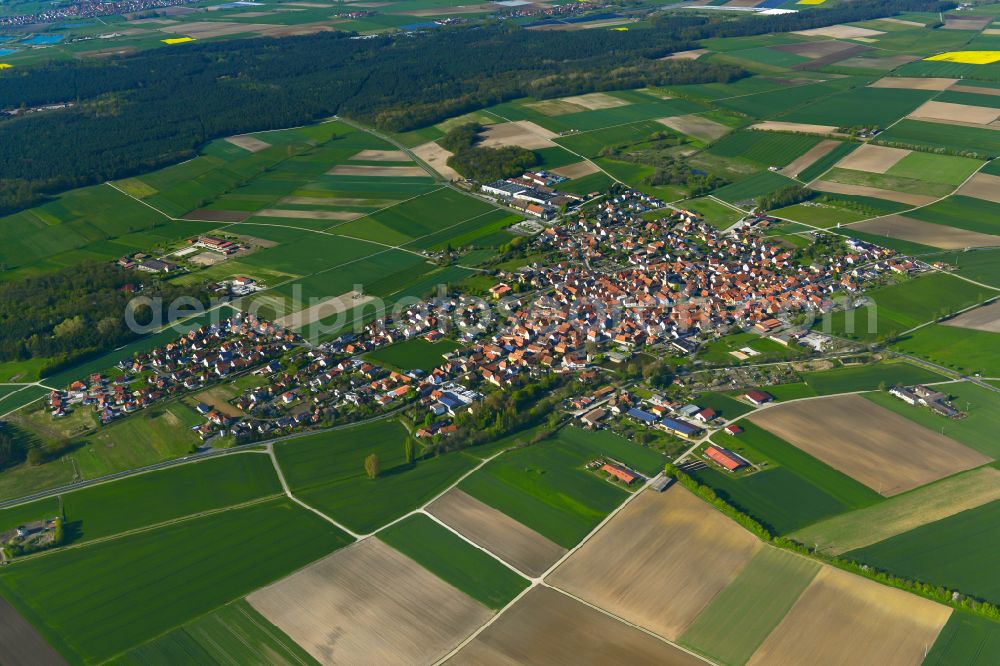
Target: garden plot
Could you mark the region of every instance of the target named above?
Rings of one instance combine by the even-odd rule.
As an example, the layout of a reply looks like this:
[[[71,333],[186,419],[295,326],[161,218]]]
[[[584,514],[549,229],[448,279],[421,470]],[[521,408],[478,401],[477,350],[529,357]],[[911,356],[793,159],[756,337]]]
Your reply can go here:
[[[934,101],[928,101],[911,113],[909,118],[934,122],[951,122],[963,124],[988,125],[995,122],[1000,116],[1000,109]]]
[[[792,132],[812,134],[836,134],[837,126],[769,120],[752,125],[749,129]]]
[[[458,532],[524,573],[534,576],[542,574],[565,553],[566,549],[497,510],[458,489],[452,489],[435,501],[427,508],[428,512]]]
[[[378,166],[356,165],[338,165],[327,172],[327,175],[336,176],[356,176],[379,177],[425,177],[429,175],[422,168],[415,166]]]
[[[826,554],[837,555],[882,541],[919,527],[989,503],[1000,499],[1000,471],[992,466],[972,470],[862,509],[823,520],[789,535],[792,539]]]
[[[600,168],[592,162],[588,161],[583,161],[577,163],[553,169],[552,168],[551,172],[569,179],[574,179],[600,172]]]
[[[812,37],[829,37],[835,39],[846,39],[869,38],[884,34],[884,32],[876,30],[841,24],[799,31],[795,31],[792,33]]]
[[[900,215],[887,216],[851,224],[850,229],[881,236],[909,241],[943,249],[961,249],[971,247],[983,247],[1000,246],[1000,236],[993,235],[936,224]]]
[[[989,463],[990,458],[934,431],[924,428],[857,395],[850,394],[796,403],[780,405],[760,411],[750,417],[751,421],[806,452],[887,497],[895,495],[958,472]]]
[[[1000,333],[1000,300],[963,313],[942,323],[947,326],[978,330],[996,333]],[[1000,236],[996,239],[1000,242]]]
[[[1000,176],[982,173],[977,173],[955,193],[996,203],[1000,203]]]
[[[783,175],[794,178],[838,147],[842,143],[834,140],[823,140],[813,148],[790,163],[779,172]]]
[[[561,101],[574,105],[582,107],[587,110],[600,110],[629,105],[629,101],[604,93],[598,92],[576,96],[561,98]]]
[[[928,648],[932,645],[951,614],[950,608],[893,588],[826,566],[820,572],[786,616],[749,661],[749,665],[788,666],[864,663],[878,664],[882,666],[906,666],[920,664]]]
[[[718,592],[731,582],[761,545],[756,538],[684,488],[675,485],[663,493],[644,491],[547,578],[549,583],[612,613],[669,639],[676,639]]]
[[[883,174],[913,151],[866,144],[861,146],[848,155],[835,166],[839,168]]]
[[[479,145],[483,147],[496,147],[515,146],[531,150],[551,147],[555,145],[552,140],[557,134],[530,121],[515,121],[513,122],[491,125],[482,132]]]
[[[469,665],[570,664],[582,666],[598,666],[611,663],[634,664],[668,664],[672,666],[702,666],[705,662],[667,643],[612,618],[553,589],[536,586],[446,663],[453,666]]]
[[[266,208],[255,213],[255,217],[271,217],[291,219],[305,219],[339,221],[349,221],[361,217],[363,213],[352,211],[299,210],[293,209],[286,209]]]
[[[459,180],[463,177],[456,171],[452,167],[448,166],[447,161],[454,154],[439,146],[436,142],[432,141],[418,146],[412,149],[413,153],[421,160],[429,166],[439,175],[449,180]]]
[[[412,560],[377,539],[367,539],[319,561],[276,583],[251,594],[247,599],[256,610],[295,641],[321,663],[367,663],[412,665],[434,663],[492,616],[488,609],[438,578]]]
[[[411,158],[405,151],[399,150],[383,150],[367,149],[361,151],[350,158],[351,161],[399,162],[412,162]]]
[[[705,141],[713,141],[720,138],[731,131],[730,127],[695,114],[688,114],[657,119],[658,122],[683,134]]]
[[[900,192],[862,185],[845,184],[824,180],[818,180],[810,183],[810,188],[829,193],[872,197],[905,204],[912,206],[923,206],[934,202],[938,198],[931,196]]]
[[[943,91],[952,87],[959,80],[952,78],[928,77],[927,78],[911,77],[885,77],[869,85],[869,87],[878,88],[903,89],[933,91]]]
[[[271,146],[272,145],[252,135],[239,135],[226,138],[226,141],[240,148],[242,148],[250,152],[258,152]]]

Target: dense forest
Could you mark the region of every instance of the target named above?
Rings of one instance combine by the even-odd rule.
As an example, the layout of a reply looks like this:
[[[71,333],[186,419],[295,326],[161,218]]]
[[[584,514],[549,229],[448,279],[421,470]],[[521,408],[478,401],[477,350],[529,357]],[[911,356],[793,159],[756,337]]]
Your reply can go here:
[[[98,61],[56,61],[30,68],[15,68],[0,74],[0,109],[69,101],[76,102],[72,108],[0,121],[0,210],[12,210],[38,201],[42,194],[142,172],[187,158],[209,139],[245,132],[291,126],[335,114],[353,117],[393,132],[418,128],[461,113],[522,96],[550,97],[641,86],[731,81],[747,74],[739,68],[724,64],[660,61],[665,54],[694,47],[698,40],[792,30],[891,15],[903,11],[936,11],[953,5],[929,0],[877,0],[781,16],[739,18],[662,15],[652,28],[626,31],[530,31],[509,23],[358,40],[343,32],[290,38],[238,40],[190,45],[184,49],[157,49],[125,57]]]
[[[439,145],[453,154],[447,161],[448,165],[465,177],[484,183],[521,174],[526,170],[537,165],[539,161],[538,155],[530,150],[514,146],[509,146],[498,148],[482,147],[477,145],[480,140],[480,134],[485,128],[481,124],[473,122],[455,127],[438,141]]]
[[[71,356],[76,358],[116,348],[138,337],[126,325],[124,312],[139,283],[139,276],[110,264],[86,264],[41,276],[0,284],[0,362],[54,356],[64,362]],[[192,296],[208,304],[207,294],[192,294],[189,290],[154,283],[145,285],[142,296],[161,297],[163,306],[159,314],[164,322],[172,299],[182,296]],[[142,323],[150,320],[153,314],[148,306],[135,309],[136,321]],[[151,282],[156,278],[148,277],[144,281]]]

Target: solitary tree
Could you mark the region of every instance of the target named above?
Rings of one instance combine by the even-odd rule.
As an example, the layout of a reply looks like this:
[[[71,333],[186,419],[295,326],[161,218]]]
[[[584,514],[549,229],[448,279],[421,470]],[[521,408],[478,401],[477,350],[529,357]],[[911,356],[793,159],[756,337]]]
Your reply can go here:
[[[380,471],[380,463],[378,455],[374,453],[371,453],[365,459],[365,470],[367,475],[371,480],[377,477]]]

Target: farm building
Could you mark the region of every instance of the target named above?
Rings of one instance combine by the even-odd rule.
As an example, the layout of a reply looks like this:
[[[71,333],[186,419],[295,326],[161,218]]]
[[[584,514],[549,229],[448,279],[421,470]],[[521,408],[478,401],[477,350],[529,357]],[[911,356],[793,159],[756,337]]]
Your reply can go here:
[[[732,424],[725,427],[725,432],[731,435],[737,435],[743,432],[743,430],[739,425]]]
[[[659,426],[672,434],[678,435],[685,438],[691,438],[701,431],[699,427],[681,420],[666,417],[659,421]]]
[[[581,417],[581,421],[590,428],[596,427],[599,422],[607,416],[608,411],[600,407],[589,412]]]
[[[759,406],[770,402],[774,400],[774,397],[770,394],[766,392],[757,390],[753,390],[746,393],[744,396],[748,401],[755,405]]]
[[[605,463],[600,469],[611,476],[620,480],[627,484],[631,484],[638,478],[638,474],[622,466],[610,463]]]
[[[713,445],[709,445],[705,450],[705,454],[712,460],[730,472],[736,471],[747,466],[746,461],[737,454],[724,448]]]
[[[627,411],[627,415],[647,425],[652,425],[656,423],[658,417],[651,413],[637,408],[632,408]]]

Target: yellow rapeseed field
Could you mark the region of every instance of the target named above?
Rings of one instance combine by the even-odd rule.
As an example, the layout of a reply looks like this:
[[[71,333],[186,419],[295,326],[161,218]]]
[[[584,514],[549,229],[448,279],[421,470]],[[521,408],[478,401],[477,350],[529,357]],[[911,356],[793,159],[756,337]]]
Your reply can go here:
[[[952,52],[947,52],[926,58],[929,61],[941,61],[980,65],[985,64],[991,64],[1000,61],[1000,51],[956,51]]]
[[[171,38],[160,40],[164,43],[169,45],[190,42],[195,41],[195,39],[190,37],[180,37],[178,38]]]
[[[796,4],[803,5],[817,5],[822,4],[827,0],[799,0]]]

